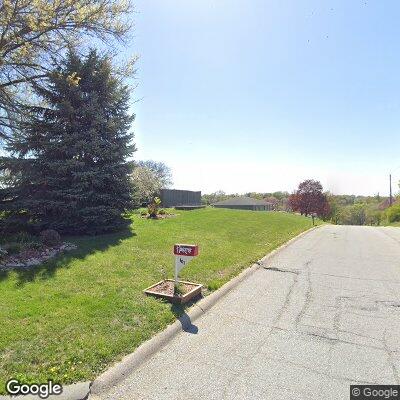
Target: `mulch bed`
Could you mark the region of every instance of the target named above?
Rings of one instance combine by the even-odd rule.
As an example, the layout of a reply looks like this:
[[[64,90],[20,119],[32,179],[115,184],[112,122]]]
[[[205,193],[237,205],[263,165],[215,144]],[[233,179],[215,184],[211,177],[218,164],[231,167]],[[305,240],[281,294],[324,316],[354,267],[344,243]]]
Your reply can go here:
[[[151,288],[151,291],[166,295],[173,296],[174,294],[174,282],[172,281],[164,281]],[[182,297],[183,296],[195,288],[199,286],[198,285],[186,283],[179,283],[179,287],[183,293],[178,293],[174,295]]]
[[[148,215],[142,215],[141,218],[146,219],[160,220],[170,218],[176,217],[178,215],[176,214],[160,214],[162,215],[157,215],[157,217],[156,218],[152,218]]]

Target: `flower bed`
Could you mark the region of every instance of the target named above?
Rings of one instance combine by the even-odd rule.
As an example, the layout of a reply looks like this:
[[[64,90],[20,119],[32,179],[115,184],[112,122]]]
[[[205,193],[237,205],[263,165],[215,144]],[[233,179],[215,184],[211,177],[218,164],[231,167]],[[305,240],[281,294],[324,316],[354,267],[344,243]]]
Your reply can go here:
[[[17,268],[27,268],[42,264],[44,262],[54,257],[59,253],[76,249],[76,246],[70,243],[63,243],[53,247],[49,247],[41,249],[30,249],[24,250],[17,254],[9,255],[5,255],[1,261],[0,259],[0,270],[10,269]]]

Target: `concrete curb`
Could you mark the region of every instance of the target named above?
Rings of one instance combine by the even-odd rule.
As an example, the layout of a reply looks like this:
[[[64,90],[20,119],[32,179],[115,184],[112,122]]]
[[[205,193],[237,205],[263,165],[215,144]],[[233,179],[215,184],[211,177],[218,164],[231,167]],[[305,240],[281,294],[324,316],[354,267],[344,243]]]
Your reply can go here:
[[[93,381],[90,391],[90,395],[89,399],[94,400],[99,399],[98,395],[109,390],[121,381],[136,369],[154,354],[161,349],[173,338],[180,332],[190,327],[195,320],[201,316],[215,304],[219,300],[268,261],[272,259],[275,255],[297,240],[320,226],[314,226],[291,239],[269,253],[258,261],[225,284],[222,287],[192,306],[190,310],[166,328],[166,329],[138,347],[134,352],[126,356],[119,362],[110,368]]]

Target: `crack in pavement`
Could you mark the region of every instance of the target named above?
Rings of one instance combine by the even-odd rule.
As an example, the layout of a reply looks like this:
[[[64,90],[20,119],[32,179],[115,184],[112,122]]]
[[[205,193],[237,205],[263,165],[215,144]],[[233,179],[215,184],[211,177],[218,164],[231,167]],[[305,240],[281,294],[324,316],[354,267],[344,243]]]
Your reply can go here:
[[[370,349],[379,350],[386,350],[382,347],[374,346],[362,344],[355,342],[350,341],[337,338],[333,338],[328,336],[321,335],[313,333],[305,333],[309,336],[313,336],[325,339],[330,341],[334,344],[338,343],[342,343],[352,345],[357,347],[361,347]]]
[[[316,272],[312,272],[312,275],[328,276],[337,278],[341,278],[345,279],[354,280],[368,281],[377,282],[399,283],[400,285],[400,281],[385,279],[366,278],[356,277],[352,277],[350,276],[333,274]]]
[[[283,315],[288,308],[290,304],[291,299],[294,289],[298,282],[298,276],[299,275],[295,274],[293,281],[290,287],[289,288],[288,292],[285,297],[282,307],[277,315],[274,319],[273,324],[274,325],[278,324]]]
[[[400,302],[396,301],[386,301],[376,300],[375,303],[384,305],[384,306],[392,308],[400,308]]]
[[[304,301],[302,308],[298,314],[295,319],[295,323],[296,327],[298,325],[305,314],[311,303],[312,299],[312,295],[313,291],[312,292],[311,275],[311,271],[310,267],[311,261],[307,261],[305,264],[306,270],[306,280],[307,288],[304,295],[305,300]]]
[[[276,267],[265,267],[267,266],[263,267],[265,270],[270,271],[286,273],[298,274],[301,273],[297,270],[289,270]]]
[[[344,300],[342,296],[340,296],[335,298],[335,311],[333,321],[333,327],[337,338],[339,337],[340,325],[340,321],[343,314],[343,300]]]
[[[399,372],[393,359],[393,353],[390,349],[388,345],[386,336],[387,334],[387,329],[386,327],[383,336],[383,340],[384,348],[387,354],[388,358],[388,362],[391,368],[395,379],[397,384],[400,384],[399,373]]]

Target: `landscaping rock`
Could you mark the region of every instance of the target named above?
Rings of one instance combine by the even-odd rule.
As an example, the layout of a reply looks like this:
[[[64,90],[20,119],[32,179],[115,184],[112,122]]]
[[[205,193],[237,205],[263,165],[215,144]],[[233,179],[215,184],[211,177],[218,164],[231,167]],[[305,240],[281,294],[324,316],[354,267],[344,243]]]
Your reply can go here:
[[[46,248],[39,250],[27,250],[23,251],[16,255],[15,254],[11,256],[3,255],[3,258],[0,263],[0,270],[7,270],[15,268],[28,268],[33,267],[39,265],[48,260],[54,257],[62,252],[74,250],[78,247],[73,244],[64,242],[59,245],[54,247]]]
[[[16,268],[23,267],[26,265],[22,263],[18,263],[12,262],[10,263],[5,264],[5,267],[12,268]]]
[[[40,264],[43,262],[39,259],[31,259],[25,262],[25,266],[29,267],[31,266],[35,266]]]

